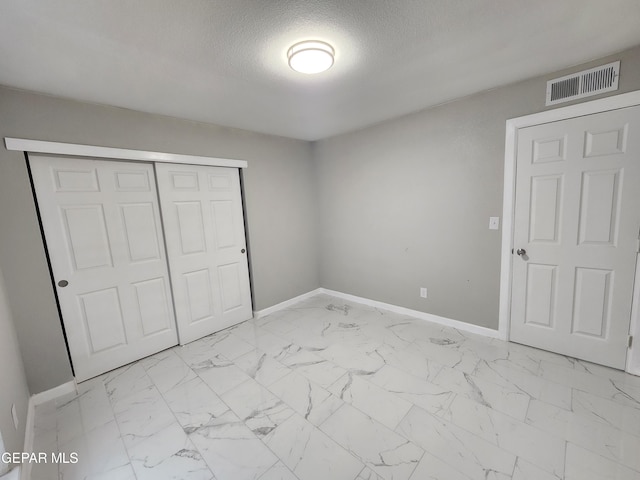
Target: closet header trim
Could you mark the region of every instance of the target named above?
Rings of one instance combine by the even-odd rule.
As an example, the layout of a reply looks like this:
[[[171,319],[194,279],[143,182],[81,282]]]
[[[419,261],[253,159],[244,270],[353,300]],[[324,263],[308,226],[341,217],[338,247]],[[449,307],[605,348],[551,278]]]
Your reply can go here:
[[[247,161],[231,159],[168,153],[96,146],[25,139],[5,137],[5,145],[8,150],[36,153],[55,154],[129,160],[134,160],[165,163],[192,164],[223,167],[244,168],[248,167]]]

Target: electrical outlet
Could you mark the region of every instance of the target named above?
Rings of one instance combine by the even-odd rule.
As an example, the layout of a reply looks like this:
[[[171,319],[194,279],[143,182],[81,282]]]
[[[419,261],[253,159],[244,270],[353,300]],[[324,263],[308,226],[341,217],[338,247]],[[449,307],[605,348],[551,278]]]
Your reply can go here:
[[[420,296],[423,298],[427,298],[427,288],[425,287],[421,287],[420,290]]]
[[[12,404],[11,410],[14,426],[17,431],[19,424],[19,422],[16,409],[15,404]]]

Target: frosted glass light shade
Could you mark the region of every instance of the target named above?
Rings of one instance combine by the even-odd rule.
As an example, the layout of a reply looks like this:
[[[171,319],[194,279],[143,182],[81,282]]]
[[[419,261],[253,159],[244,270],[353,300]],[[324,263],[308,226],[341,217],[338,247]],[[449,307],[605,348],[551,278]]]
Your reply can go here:
[[[316,74],[327,70],[333,65],[335,52],[332,46],[322,41],[304,41],[294,45],[288,50],[287,54],[290,67],[297,72],[308,74]]]

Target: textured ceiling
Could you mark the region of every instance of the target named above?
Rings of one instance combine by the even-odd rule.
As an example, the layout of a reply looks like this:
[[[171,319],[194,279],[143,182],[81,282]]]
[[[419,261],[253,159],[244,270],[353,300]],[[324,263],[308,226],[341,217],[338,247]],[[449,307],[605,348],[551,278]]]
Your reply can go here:
[[[0,84],[77,99],[302,139],[313,140],[349,131],[452,99],[587,61],[640,44],[640,0],[629,0],[149,0],[0,0]],[[287,48],[302,39],[319,39],[331,43],[336,49],[336,63],[330,71],[312,77],[290,71],[286,61]]]

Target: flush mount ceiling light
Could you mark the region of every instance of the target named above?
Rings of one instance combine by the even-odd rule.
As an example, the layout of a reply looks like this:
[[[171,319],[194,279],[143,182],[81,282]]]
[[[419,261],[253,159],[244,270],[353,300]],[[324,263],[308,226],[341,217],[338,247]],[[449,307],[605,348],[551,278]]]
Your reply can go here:
[[[327,43],[320,41],[315,40],[300,42],[294,45],[288,50],[287,54],[289,66],[295,71],[306,74],[314,74],[326,71],[333,65],[335,52],[332,46]]]

